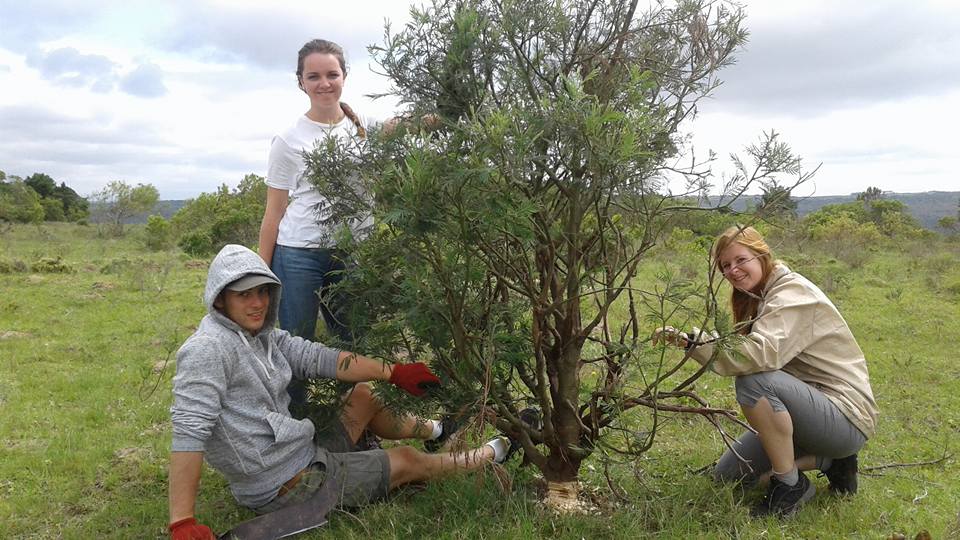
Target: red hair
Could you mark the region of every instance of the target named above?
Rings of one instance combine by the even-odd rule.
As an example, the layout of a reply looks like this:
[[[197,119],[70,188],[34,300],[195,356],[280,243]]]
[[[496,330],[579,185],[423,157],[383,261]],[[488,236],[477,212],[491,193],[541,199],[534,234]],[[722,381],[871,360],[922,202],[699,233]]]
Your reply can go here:
[[[712,256],[716,270],[722,273],[720,265],[720,254],[734,243],[742,245],[752,252],[761,263],[762,275],[757,290],[748,293],[734,287],[731,294],[731,306],[735,321],[740,327],[738,331],[742,334],[750,333],[751,325],[750,321],[757,316],[760,301],[758,296],[767,282],[776,264],[769,246],[754,228],[737,225],[727,229],[715,240],[712,252]]]

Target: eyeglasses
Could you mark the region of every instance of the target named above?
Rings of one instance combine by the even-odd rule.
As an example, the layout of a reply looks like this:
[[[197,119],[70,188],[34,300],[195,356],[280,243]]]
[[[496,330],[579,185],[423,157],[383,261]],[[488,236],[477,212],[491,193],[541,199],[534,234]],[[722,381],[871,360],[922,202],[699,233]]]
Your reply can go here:
[[[735,270],[748,263],[760,257],[762,255],[756,255],[750,258],[742,257],[738,258],[731,264],[721,264],[720,269],[721,273],[725,276],[727,276]]]

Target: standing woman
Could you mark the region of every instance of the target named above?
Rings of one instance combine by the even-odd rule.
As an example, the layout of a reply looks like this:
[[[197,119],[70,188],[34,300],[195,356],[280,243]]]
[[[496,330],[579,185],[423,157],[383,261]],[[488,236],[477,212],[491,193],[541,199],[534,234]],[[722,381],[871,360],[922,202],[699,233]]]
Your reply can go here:
[[[815,495],[815,488],[802,470],[820,469],[827,476],[832,493],[851,494],[857,491],[857,453],[874,431],[878,410],[871,389],[866,361],[855,339],[836,307],[818,287],[774,258],[762,236],[751,227],[734,226],[718,237],[713,250],[713,262],[733,288],[731,302],[734,317],[743,340],[730,351],[719,350],[697,329],[685,334],[667,326],[656,331],[653,339],[685,347],[694,359],[721,375],[735,376],[736,397],[750,426],[758,433],[745,432],[733,446],[745,462],[729,449],[719,459],[714,474],[717,480],[756,485],[770,480],[766,496],[753,511],[754,515],[790,516]]]
[[[279,326],[294,335],[314,340],[318,312],[322,312],[328,332],[348,343],[352,342],[350,333],[338,315],[342,308],[328,292],[329,286],[339,280],[344,266],[340,253],[336,250],[331,229],[318,222],[328,211],[329,204],[305,177],[306,168],[303,153],[313,150],[316,142],[335,136],[346,141],[364,139],[366,134],[364,125],[348,105],[340,101],[347,72],[343,49],[330,41],[315,39],[305,44],[299,51],[296,75],[299,87],[309,98],[311,108],[303,115],[299,116],[291,127],[273,139],[269,156],[266,182],[268,186],[267,200],[259,238],[259,254],[280,280],[284,290],[279,307]],[[296,380],[290,387],[292,410],[302,409],[306,402],[305,382]]]

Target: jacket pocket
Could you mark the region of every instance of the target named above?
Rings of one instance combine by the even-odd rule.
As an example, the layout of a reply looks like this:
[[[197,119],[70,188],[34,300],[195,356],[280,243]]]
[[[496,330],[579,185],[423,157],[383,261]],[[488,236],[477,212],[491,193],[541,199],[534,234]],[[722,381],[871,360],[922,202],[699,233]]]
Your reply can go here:
[[[273,431],[275,441],[282,444],[300,440],[312,440],[315,429],[312,423],[307,419],[297,420],[285,415],[275,412],[269,412],[265,418]]]

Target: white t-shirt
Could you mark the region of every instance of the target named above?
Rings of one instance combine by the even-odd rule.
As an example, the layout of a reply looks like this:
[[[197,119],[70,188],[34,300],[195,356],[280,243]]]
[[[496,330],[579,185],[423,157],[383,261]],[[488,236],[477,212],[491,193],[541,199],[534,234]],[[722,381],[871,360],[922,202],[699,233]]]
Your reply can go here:
[[[329,215],[329,202],[303,177],[307,168],[302,153],[312,151],[317,141],[324,141],[327,137],[334,136],[350,140],[357,138],[357,128],[347,116],[337,124],[326,124],[312,121],[303,114],[290,128],[273,138],[268,162],[266,184],[271,187],[288,191],[291,199],[279,225],[277,244],[290,247],[316,248],[334,246],[333,229],[318,222]],[[362,235],[372,225],[372,219],[368,218],[359,223],[349,225],[355,234]]]

